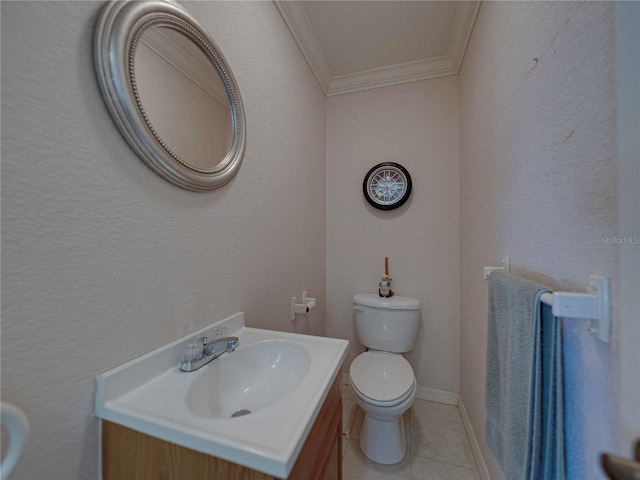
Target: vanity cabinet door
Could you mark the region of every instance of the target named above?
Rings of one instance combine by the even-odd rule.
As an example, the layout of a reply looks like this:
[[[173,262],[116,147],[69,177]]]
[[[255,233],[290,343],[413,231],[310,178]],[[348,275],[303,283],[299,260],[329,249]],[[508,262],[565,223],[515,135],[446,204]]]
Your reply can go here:
[[[102,480],[271,480],[277,480],[275,477],[214,457],[164,441],[107,421],[102,421]]]
[[[332,438],[329,438],[328,455],[324,462],[323,471],[320,478],[323,480],[342,480],[342,463],[341,459],[342,451],[342,434],[341,430],[342,422],[342,403],[336,413],[335,417],[332,422],[333,426],[333,430],[331,434]]]

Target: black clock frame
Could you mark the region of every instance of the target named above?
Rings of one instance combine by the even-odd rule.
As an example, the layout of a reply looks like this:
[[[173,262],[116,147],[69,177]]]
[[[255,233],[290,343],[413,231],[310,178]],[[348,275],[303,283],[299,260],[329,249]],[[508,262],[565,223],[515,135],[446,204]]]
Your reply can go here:
[[[384,162],[376,165],[369,170],[365,176],[363,182],[363,193],[365,198],[370,205],[377,209],[384,210],[393,210],[403,205],[409,199],[412,189],[412,180],[410,175],[406,168],[399,164],[394,162]],[[396,169],[406,180],[405,189],[402,196],[400,196],[394,203],[382,204],[377,202],[371,195],[369,188],[369,183],[373,175],[382,168]]]

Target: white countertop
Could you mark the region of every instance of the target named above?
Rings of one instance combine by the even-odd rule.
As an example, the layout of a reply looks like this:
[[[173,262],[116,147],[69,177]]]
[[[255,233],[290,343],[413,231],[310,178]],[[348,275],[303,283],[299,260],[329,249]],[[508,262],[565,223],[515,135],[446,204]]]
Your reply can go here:
[[[345,340],[249,328],[244,326],[244,313],[238,313],[186,336],[97,376],[95,406],[97,417],[163,440],[245,466],[281,478],[287,478],[334,380],[339,373],[349,343]],[[187,373],[179,371],[179,361],[182,345],[191,339],[207,336],[214,339],[213,329],[222,326],[227,328],[226,336],[237,336],[240,340],[239,350],[265,340],[289,340],[299,343],[309,350],[311,361],[309,370],[297,388],[275,403],[249,415],[233,418],[204,418],[191,412],[186,403],[187,392],[194,381],[207,372],[208,365],[195,372]]]

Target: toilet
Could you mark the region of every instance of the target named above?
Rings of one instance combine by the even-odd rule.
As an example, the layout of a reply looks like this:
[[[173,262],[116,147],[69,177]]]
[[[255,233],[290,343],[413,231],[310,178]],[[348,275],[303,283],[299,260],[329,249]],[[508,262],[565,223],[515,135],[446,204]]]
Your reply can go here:
[[[415,343],[419,326],[421,305],[418,299],[408,297],[396,296],[389,298],[380,297],[378,294],[360,293],[353,296],[354,324],[356,337],[368,349],[355,358],[350,366],[349,381],[350,388],[356,401],[366,414],[360,434],[360,446],[364,454],[373,461],[382,464],[393,464],[402,460],[406,452],[406,444],[404,426],[402,416],[413,404],[416,394],[416,379],[411,366],[402,354],[411,350]]]

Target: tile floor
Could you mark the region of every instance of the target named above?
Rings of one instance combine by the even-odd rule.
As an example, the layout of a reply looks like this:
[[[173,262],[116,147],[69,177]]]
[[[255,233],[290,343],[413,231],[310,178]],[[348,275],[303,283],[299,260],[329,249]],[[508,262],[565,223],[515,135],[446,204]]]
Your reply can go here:
[[[364,414],[354,401],[348,386],[343,384],[343,480],[480,480],[468,438],[457,406],[449,405],[418,399],[404,416],[408,453],[402,461],[394,465],[379,465],[367,459],[361,451],[359,445],[359,436]]]

